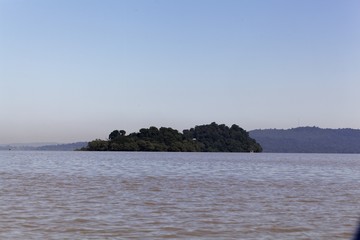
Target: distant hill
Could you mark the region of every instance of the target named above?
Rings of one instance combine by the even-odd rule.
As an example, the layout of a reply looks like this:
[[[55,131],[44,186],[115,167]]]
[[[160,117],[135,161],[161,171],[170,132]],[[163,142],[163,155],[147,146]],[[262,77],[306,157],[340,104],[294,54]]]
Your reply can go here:
[[[42,146],[38,144],[34,145],[29,144],[29,145],[16,144],[4,145],[0,145],[0,150],[10,150],[29,151],[72,151],[83,148],[83,147],[87,146],[88,142],[75,142],[77,143],[61,144],[47,144]]]
[[[360,130],[356,129],[324,129],[317,127],[299,127],[285,130],[277,129],[253,130],[249,132],[250,136],[260,143],[264,152],[301,153],[360,153]]]
[[[7,150],[11,149],[11,146],[7,145],[0,145],[0,150]]]
[[[72,151],[80,149],[86,146],[87,146],[88,142],[78,142],[74,143],[64,144],[48,145],[37,147],[33,150],[46,151]]]

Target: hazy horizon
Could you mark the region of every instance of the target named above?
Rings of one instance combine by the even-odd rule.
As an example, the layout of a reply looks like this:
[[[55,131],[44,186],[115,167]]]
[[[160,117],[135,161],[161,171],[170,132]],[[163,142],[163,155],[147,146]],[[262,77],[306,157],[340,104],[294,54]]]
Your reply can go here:
[[[40,0],[26,1],[20,0],[10,1],[0,0],[0,144],[42,142],[68,143],[106,138],[113,129],[123,129],[130,133],[145,127],[170,127],[181,130],[213,122],[238,125],[246,130],[274,128],[285,129],[301,126],[317,126],[323,128],[360,128],[360,112],[356,110],[356,104],[360,102],[360,15],[360,2],[356,0],[338,1],[296,1],[274,0],[267,1],[203,0],[195,1],[183,0],[175,1],[155,0],[117,1],[113,0],[97,1],[76,0],[52,1]]]

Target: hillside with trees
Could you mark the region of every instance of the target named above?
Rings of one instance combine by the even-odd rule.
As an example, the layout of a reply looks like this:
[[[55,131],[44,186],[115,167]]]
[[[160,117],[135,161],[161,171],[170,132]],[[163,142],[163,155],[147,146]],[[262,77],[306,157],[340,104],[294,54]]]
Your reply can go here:
[[[181,133],[177,130],[167,127],[162,127],[158,128],[153,126],[149,128],[142,128],[137,132],[126,135],[126,130],[115,130],[110,133],[107,140],[97,139],[90,142],[81,150],[94,151],[140,151],[183,152],[261,152],[262,148],[255,140],[249,137],[249,133],[235,124],[230,127],[223,124],[219,125],[214,122],[207,125],[196,126],[193,128],[185,130]]]
[[[264,152],[291,153],[360,153],[360,130],[352,129],[324,129],[316,127],[300,127],[284,130],[280,129],[276,129],[254,130],[249,132],[251,137],[255,139],[263,148]]]

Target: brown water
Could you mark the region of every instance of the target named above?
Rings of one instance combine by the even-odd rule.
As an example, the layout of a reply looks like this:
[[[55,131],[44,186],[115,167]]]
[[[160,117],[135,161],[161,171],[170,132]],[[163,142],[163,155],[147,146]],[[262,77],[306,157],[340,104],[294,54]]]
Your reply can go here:
[[[257,239],[350,239],[360,216],[360,155],[283,154],[179,153],[108,153],[76,152],[10,152],[2,151],[0,157],[0,239]]]

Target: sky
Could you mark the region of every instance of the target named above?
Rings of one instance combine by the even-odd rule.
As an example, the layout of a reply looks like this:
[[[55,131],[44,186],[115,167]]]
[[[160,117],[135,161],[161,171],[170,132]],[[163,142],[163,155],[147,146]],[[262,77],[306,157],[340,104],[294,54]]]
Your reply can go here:
[[[0,0],[0,144],[20,142],[62,142],[88,141],[96,138],[105,139],[113,129],[125,129],[127,133],[135,132],[144,127],[170,127],[181,130],[213,122],[238,125],[246,130],[273,128],[285,129],[300,126],[317,126],[325,128],[360,128],[360,37],[360,1],[354,0],[138,0]]]

